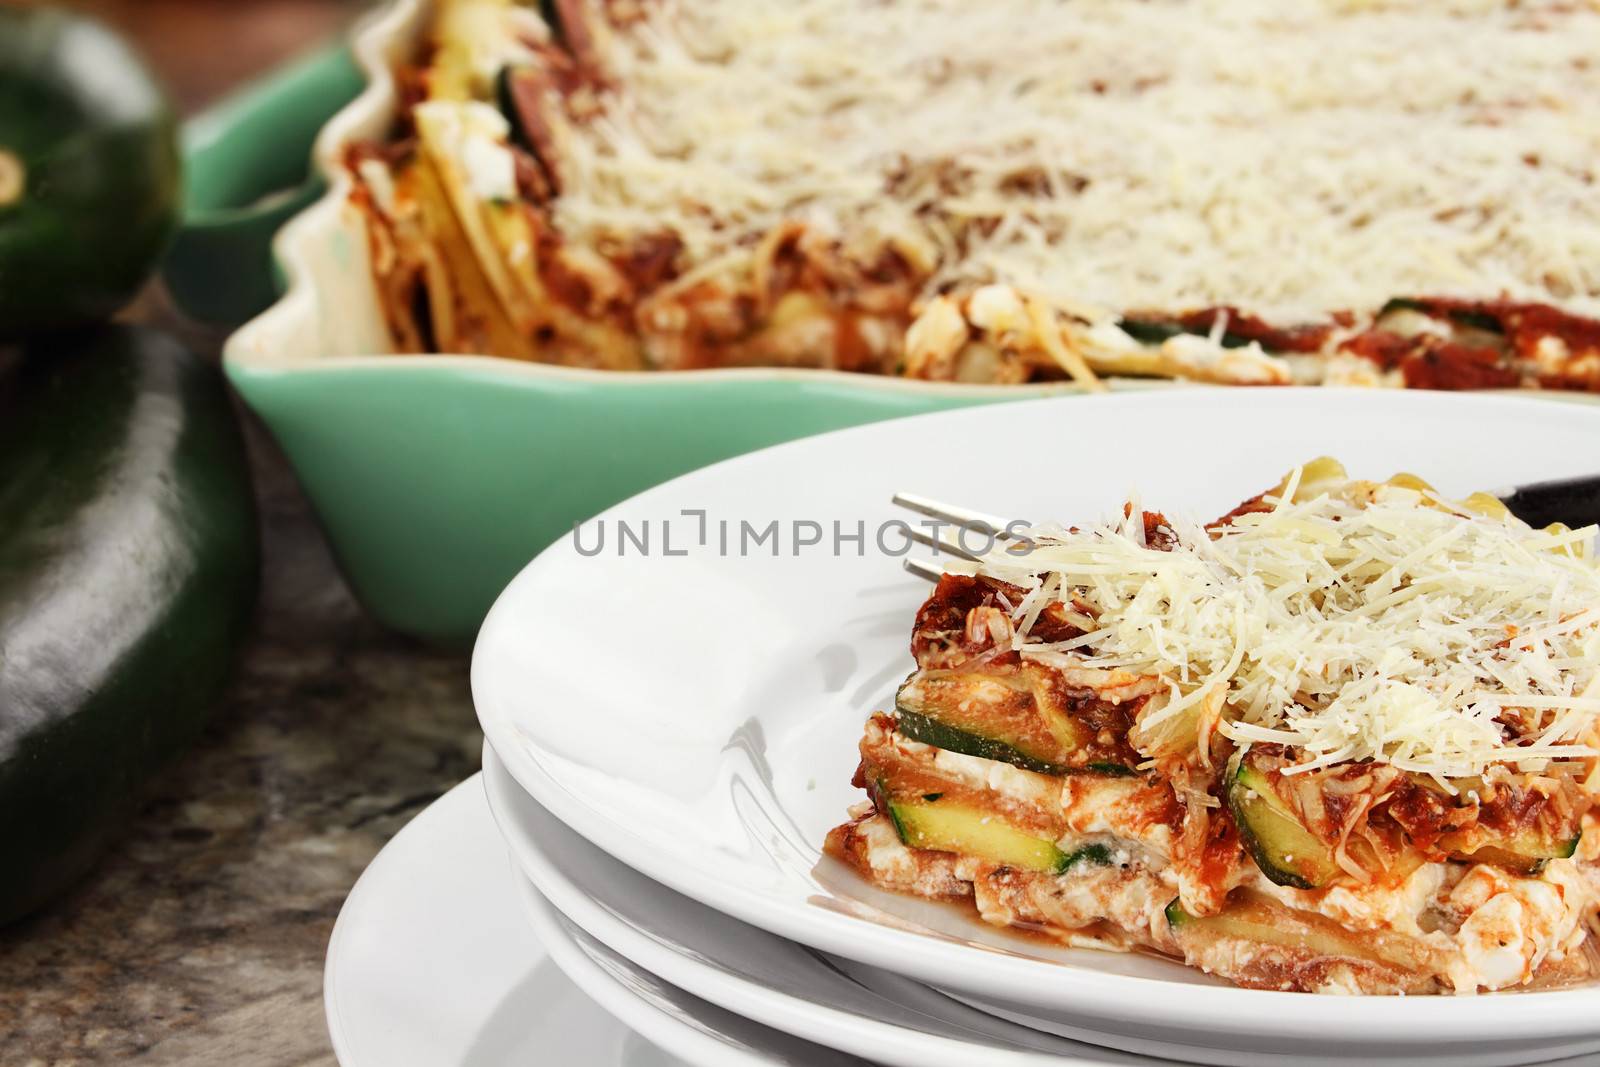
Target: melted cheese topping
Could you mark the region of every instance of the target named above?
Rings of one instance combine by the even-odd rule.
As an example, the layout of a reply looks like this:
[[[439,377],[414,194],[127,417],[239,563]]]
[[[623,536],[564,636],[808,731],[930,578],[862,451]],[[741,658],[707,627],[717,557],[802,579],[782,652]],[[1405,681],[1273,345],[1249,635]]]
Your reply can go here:
[[[1311,499],[1298,498],[1301,470],[1295,471],[1268,512],[1246,514],[1211,532],[1193,523],[1173,523],[1180,542],[1168,552],[1146,546],[1141,509],[1130,506],[1132,518],[1082,530],[1036,529],[1026,554],[997,547],[978,569],[1031,591],[1016,607],[1014,647],[1050,666],[1116,668],[1159,677],[1167,689],[1165,703],[1140,720],[1148,737],[1184,723],[1192,745],[1194,715],[1226,707],[1216,728],[1239,745],[1271,741],[1300,749],[1306,761],[1295,770],[1368,759],[1445,779],[1481,774],[1490,764],[1510,762],[1527,771],[1544,770],[1553,761],[1589,757],[1600,710],[1600,574],[1588,553],[1595,530],[1536,531],[1508,515],[1475,515],[1424,490],[1350,482],[1322,485]],[[1076,639],[1047,645],[1029,637],[1027,624],[1049,598],[1090,611],[1098,628]]]
[[[1334,308],[1373,308],[1393,294],[1419,292],[1562,302],[1577,312],[1600,313],[1600,213],[1593,211],[1600,122],[1600,4],[1474,0],[993,0],[904,0],[863,5],[852,0],[663,0],[639,6],[637,20],[594,36],[601,65],[616,88],[601,94],[600,112],[563,136],[556,223],[567,236],[594,242],[669,229],[683,238],[690,271],[746,270],[749,248],[787,219],[840,236],[842,253],[870,265],[887,246],[930,272],[928,293],[1004,281],[1093,321],[1125,309],[1241,304],[1267,316],[1310,318]]]

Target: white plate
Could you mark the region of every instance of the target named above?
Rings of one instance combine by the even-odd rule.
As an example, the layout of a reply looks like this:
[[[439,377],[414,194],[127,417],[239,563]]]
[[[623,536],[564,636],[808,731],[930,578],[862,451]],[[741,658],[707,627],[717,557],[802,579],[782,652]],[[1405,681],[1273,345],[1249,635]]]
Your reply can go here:
[[[610,949],[678,987],[744,1016],[789,1033],[813,1036],[831,1046],[890,1067],[969,1067],[978,1061],[989,1067],[1137,1067],[1157,1060],[1065,1040],[995,1018],[901,976],[823,954],[752,927],[669,890],[594,847],[555,818],[518,787],[492,750],[485,746],[484,775],[491,810],[524,876],[525,892],[550,903],[576,925]]]
[[[745,1067],[854,1063],[820,1048],[738,1019],[626,967],[612,972],[559,927],[543,940],[530,928],[514,886],[505,848],[486,807],[480,775],[472,777],[428,808],[398,833],[365,870],[340,912],[328,949],[324,980],[325,1009],[332,1043],[341,1067],[504,1067],[511,1064],[581,1065],[585,1067]],[[661,1044],[652,1044],[612,1014],[619,1007],[628,1022]]]
[[[772,1029],[718,1007],[673,986],[595,940],[553,908],[513,866],[508,874],[518,888],[518,896],[530,926],[556,963],[578,987],[629,1027],[698,1067],[872,1067],[861,1060]],[[562,1059],[559,1053],[543,1052],[541,1063],[567,1064],[587,1061]]]
[[[1592,471],[1600,450],[1600,411],[1514,398],[1395,392],[1273,389],[1180,391],[1098,398],[1094,405],[1048,400],[905,419],[816,437],[725,462],[646,492],[605,513],[606,549],[592,556],[598,526],[548,549],[511,583],[483,625],[473,662],[474,699],[489,738],[520,784],[561,820],[630,866],[718,910],[813,947],[1042,1014],[1113,1045],[1152,1039],[1228,1053],[1302,1053],[1310,1043],[1327,1055],[1511,1062],[1600,1049],[1600,988],[1469,998],[1333,998],[1233,989],[1163,960],[1051,947],[986,926],[963,911],[876,891],[818,853],[825,832],[860,795],[849,786],[862,724],[912,666],[906,648],[912,615],[927,589],[874,547],[874,531],[897,516],[887,502],[894,490],[913,490],[1000,514],[1077,520],[1110,514],[1131,489],[1156,508],[1213,517],[1275,481],[1289,465],[1322,453],[1336,455],[1361,477],[1412,469],[1451,493]],[[795,545],[791,532],[831,534],[835,521],[846,535],[864,526],[867,544],[838,553]],[[779,542],[761,541],[753,554],[722,553],[720,531],[737,550],[743,525],[758,533],[776,520]],[[648,527],[653,553],[635,547]]]
[[[1148,1056],[1116,1051],[1046,1033],[1006,1004],[986,1005],[981,1011],[889,971],[829,956],[759,930],[669,890],[592,846],[520,789],[490,748],[485,747],[484,776],[492,812],[525,877],[524,892],[559,909],[570,921],[615,952],[686,991],[784,1032],[808,1036],[890,1067],[1047,1067],[1156,1064],[1172,1059],[1206,1058],[1206,1051],[1151,1040],[1140,1043]],[[1284,1055],[1231,1053],[1225,1062],[1281,1067]],[[1326,1062],[1302,1047],[1293,1062],[1307,1067]],[[1564,1061],[1562,1067],[1600,1067],[1600,1055]]]

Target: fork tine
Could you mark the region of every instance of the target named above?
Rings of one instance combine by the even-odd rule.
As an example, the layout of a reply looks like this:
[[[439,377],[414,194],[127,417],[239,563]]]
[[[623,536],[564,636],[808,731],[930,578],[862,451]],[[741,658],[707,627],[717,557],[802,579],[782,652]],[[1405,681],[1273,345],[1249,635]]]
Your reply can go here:
[[[1007,520],[975,510],[955,506],[915,494],[897,493],[891,498],[894,504],[920,514],[957,526],[961,526],[1002,539],[1008,539],[1012,536],[1006,532]]]
[[[936,537],[923,530],[908,529],[906,534],[911,541],[933,549],[936,557],[942,554],[974,562],[978,561],[979,556],[965,548],[956,540],[942,535]]]
[[[903,560],[903,566],[906,571],[920,578],[936,583],[942,578],[944,572],[942,567],[932,561],[916,557],[908,557]]]

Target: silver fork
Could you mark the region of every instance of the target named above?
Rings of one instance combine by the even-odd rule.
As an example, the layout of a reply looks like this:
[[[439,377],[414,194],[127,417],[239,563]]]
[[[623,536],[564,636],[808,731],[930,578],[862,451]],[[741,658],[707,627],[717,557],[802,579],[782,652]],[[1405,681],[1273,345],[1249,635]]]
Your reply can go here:
[[[891,503],[920,515],[937,520],[935,531],[929,531],[926,527],[916,528],[908,527],[908,536],[913,542],[934,549],[935,555],[943,554],[975,562],[979,557],[964,547],[957,538],[943,533],[942,526],[968,530],[994,540],[1011,540],[1014,536],[1006,530],[1010,523],[1002,518],[983,512],[946,503],[915,494],[895,493]],[[945,570],[936,560],[907,556],[902,565],[908,572],[931,582],[938,582]]]
[[[1562,522],[1574,528],[1600,523],[1600,474],[1534,483],[1492,491],[1513,513],[1533,527],[1540,528],[1552,522]],[[897,493],[891,498],[894,504],[954,528],[964,528],[998,540],[1011,540],[1014,536],[1007,532],[1007,521],[986,513],[945,503],[915,494]],[[978,557],[966,549],[956,540],[922,530],[909,529],[910,539],[940,553],[975,562]],[[902,563],[907,572],[936,583],[944,573],[938,562],[909,556]]]

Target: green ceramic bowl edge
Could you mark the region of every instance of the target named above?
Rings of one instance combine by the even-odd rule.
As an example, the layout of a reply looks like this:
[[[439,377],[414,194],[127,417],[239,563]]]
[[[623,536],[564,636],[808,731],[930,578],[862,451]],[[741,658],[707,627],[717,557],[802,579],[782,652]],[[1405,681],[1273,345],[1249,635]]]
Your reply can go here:
[[[703,380],[693,373],[640,381],[576,381],[558,376],[528,378],[519,368],[406,366],[404,357],[372,357],[373,362],[277,369],[230,361],[227,373],[250,406],[267,422],[296,470],[360,599],[381,623],[433,641],[458,644],[469,641],[500,590],[539,550],[571,532],[573,523],[671,477],[741,453],[829,430],[1003,399],[996,395],[909,393],[833,381]]]
[[[327,187],[312,165],[312,145],[325,122],[359,93],[365,80],[343,43],[323,48],[244,89],[184,125],[184,219],[162,264],[162,275],[177,305],[191,318],[214,323],[240,323],[268,307],[282,291],[271,253],[272,238],[286,221],[317,200]]]

